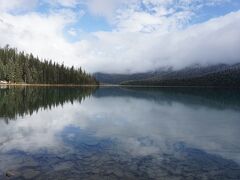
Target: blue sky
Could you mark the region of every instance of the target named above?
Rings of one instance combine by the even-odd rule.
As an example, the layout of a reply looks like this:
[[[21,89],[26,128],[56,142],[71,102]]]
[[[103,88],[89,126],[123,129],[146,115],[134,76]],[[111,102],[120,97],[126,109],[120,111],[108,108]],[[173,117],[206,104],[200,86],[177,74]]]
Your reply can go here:
[[[215,17],[223,16],[229,13],[234,11],[238,11],[240,8],[240,1],[236,0],[232,0],[228,2],[226,2],[221,4],[221,3],[216,6],[207,6],[199,10],[198,14],[193,19],[191,23],[192,24],[196,23],[200,23],[208,20],[212,18],[217,18]]]
[[[51,4],[46,1],[39,1],[33,9],[29,9],[25,11],[20,12],[20,14],[28,13],[32,11],[37,12],[41,14],[48,14],[54,11],[70,10],[77,14],[82,14],[77,16],[75,22],[68,25],[65,29],[65,34],[67,39],[72,42],[78,40],[79,36],[94,32],[103,31],[113,31],[117,29],[117,25],[109,20],[109,17],[100,11],[99,13],[93,13],[89,7],[86,1],[76,1],[68,0],[69,4],[66,5],[67,0],[59,1]],[[186,10],[193,13],[186,24],[185,22],[183,28],[185,28],[194,24],[201,23],[213,18],[226,15],[227,14],[234,11],[238,11],[240,8],[240,1],[238,0],[189,0],[191,1],[183,0],[173,0],[172,2],[166,5],[160,5],[167,9],[172,9],[173,7],[176,12],[182,12]],[[153,3],[157,1],[148,1],[151,3],[147,3],[143,0],[140,0],[136,6],[138,6],[135,10],[139,12],[144,12],[153,15],[157,13],[157,11],[152,9],[159,5]],[[76,35],[75,37],[66,33],[68,30],[72,30],[76,30]],[[124,12],[124,8],[127,9],[127,4],[121,3],[124,4],[123,8],[115,7],[113,11],[120,9]],[[185,6],[183,5],[178,5],[182,2],[187,2]],[[114,18],[114,12],[111,12],[111,18]],[[13,9],[10,13],[16,14]],[[107,7],[105,11],[110,11]],[[101,3],[101,0],[97,1]],[[196,7],[200,5],[202,7]],[[166,16],[172,16],[170,14]],[[96,7],[98,4],[96,2]]]
[[[238,49],[239,48],[240,0],[120,0],[54,0],[50,1],[46,0],[12,0],[10,1],[0,0],[0,45],[9,44],[27,52],[30,52],[43,58],[52,59],[55,61],[63,62],[67,65],[81,66],[91,72],[101,71],[106,72],[140,72],[147,71],[164,66],[172,66],[179,68],[196,63],[203,64],[203,65],[223,62],[230,63],[240,61]],[[213,53],[215,51],[223,54]],[[207,41],[210,37],[212,41]]]
[[[189,3],[186,7],[176,7],[176,11],[185,11],[182,9],[187,8],[194,13],[187,23],[183,25],[185,27],[189,26],[193,24],[204,22],[212,18],[217,18],[215,17],[223,16],[231,12],[240,10],[240,0],[223,0],[203,1],[200,0],[193,3]],[[72,24],[69,28],[74,28],[83,32],[90,33],[88,32],[107,31],[113,31],[116,27],[115,23],[110,22],[109,18],[102,14],[101,13],[97,14],[92,13],[88,7],[86,3],[81,2],[73,6],[66,6],[76,13],[82,12],[83,14],[77,18],[76,22]],[[54,10],[62,10],[67,7],[59,3],[58,5],[52,6],[47,3],[44,3],[37,6],[36,11],[40,13],[47,14]],[[152,10],[154,7],[154,3],[150,4],[150,8],[144,4],[144,1],[140,1],[137,11],[141,12],[145,12],[151,14],[156,14],[157,12]],[[182,0],[178,0],[164,7],[169,8],[174,8],[174,6],[178,6],[177,4]],[[199,5],[203,7],[193,7]],[[114,13],[111,15],[114,16]],[[117,6],[115,10],[118,8]],[[108,11],[108,9],[105,10]]]

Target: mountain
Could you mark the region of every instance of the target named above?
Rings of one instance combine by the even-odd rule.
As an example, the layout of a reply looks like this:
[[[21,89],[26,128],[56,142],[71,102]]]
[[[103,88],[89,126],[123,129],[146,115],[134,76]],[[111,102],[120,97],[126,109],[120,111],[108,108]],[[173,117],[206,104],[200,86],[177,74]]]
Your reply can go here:
[[[240,86],[240,63],[232,65],[223,64],[219,64],[208,66],[201,66],[197,64],[192,66],[187,67],[179,70],[172,70],[174,69],[169,67],[167,68],[162,68],[152,72],[125,75],[123,74],[101,74],[101,76],[95,76],[98,81],[105,83],[113,83],[127,85],[141,85],[164,86],[235,86]]]
[[[126,81],[132,81],[146,79],[155,77],[161,75],[163,75],[171,71],[171,70],[170,66],[169,68],[161,68],[155,71],[151,71],[143,73],[124,74],[111,74],[103,73],[99,72],[92,75],[97,79],[95,80],[99,81],[100,83],[109,84],[119,84]]]
[[[96,74],[92,74],[95,76],[96,80],[100,82],[100,83],[109,84],[119,84],[126,81],[133,80],[140,80],[142,79],[154,77],[153,73],[144,73],[128,74],[114,74],[98,73],[94,73]]]

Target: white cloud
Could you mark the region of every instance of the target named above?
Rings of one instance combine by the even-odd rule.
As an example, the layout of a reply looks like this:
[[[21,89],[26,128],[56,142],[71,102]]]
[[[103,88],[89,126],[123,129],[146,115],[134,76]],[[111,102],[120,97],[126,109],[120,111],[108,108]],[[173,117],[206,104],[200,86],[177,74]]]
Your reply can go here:
[[[196,11],[206,6],[214,6],[218,4],[222,4],[227,2],[230,0],[179,0],[121,0],[123,1],[115,0],[86,0],[82,2],[84,2],[88,7],[90,11],[93,15],[97,15],[101,16],[106,17],[111,24],[115,25],[118,30],[133,31],[145,31],[145,29],[153,29],[149,32],[155,31],[157,27],[158,28],[164,27],[168,26],[167,29],[179,28],[188,23],[189,20],[194,16]]]
[[[98,40],[89,42],[90,44],[87,53],[92,60],[86,65],[89,69],[93,68],[92,71],[102,70],[106,72],[137,72],[151,70],[158,67],[172,65],[170,66],[181,67],[195,63],[205,64],[222,63],[232,63],[239,62],[240,54],[239,50],[240,48],[240,24],[238,23],[240,20],[240,12],[235,12],[222,17],[217,18],[201,24],[190,27],[184,30],[162,33],[157,32],[149,34],[137,32],[132,33],[126,32],[100,32],[95,34],[98,38]]]
[[[31,9],[37,5],[37,1],[39,0],[12,0],[8,1],[4,0],[0,0],[0,12],[5,11],[12,11],[10,10],[18,11],[22,11]]]
[[[77,31],[75,29],[71,28],[68,32],[71,36],[77,36]]]
[[[114,0],[100,0],[102,1],[96,0],[87,0],[89,1],[85,1],[85,3],[88,7],[91,13],[95,15],[105,16],[106,17],[111,18],[111,17],[118,6],[122,4],[123,2],[124,1]]]
[[[56,0],[51,3],[59,3],[66,7],[59,10],[53,9],[47,14],[32,12],[16,15],[12,15],[7,11],[13,8],[20,7],[21,3],[12,5],[21,1],[11,1],[12,4],[8,3],[2,4],[1,2],[0,8],[5,10],[0,11],[0,45],[10,44],[12,46],[30,52],[43,58],[49,58],[59,62],[64,62],[68,65],[82,66],[87,70],[91,72],[99,71],[110,72],[138,72],[151,70],[162,66],[171,65],[177,67],[181,67],[194,63],[207,64],[223,62],[232,63],[240,61],[240,23],[240,11],[234,12],[207,22],[187,27],[184,27],[194,15],[195,11],[199,4],[219,3],[219,0],[203,1],[193,1],[185,0],[172,6],[176,2],[172,0],[165,1],[161,0],[146,0],[142,1],[143,5],[139,5],[140,0],[120,1],[115,0],[107,1],[101,1],[101,6],[97,6],[100,2],[95,0],[83,1],[76,1]],[[110,32],[81,33],[77,34],[80,30],[68,26],[75,23],[84,15],[83,9],[77,12],[67,8],[82,3],[87,3],[92,13],[106,17],[115,28]],[[81,39],[70,43],[65,37],[65,33]],[[181,8],[181,11],[176,11],[176,8]]]
[[[54,0],[48,1],[50,0],[44,0],[44,3],[51,4],[49,5],[55,6],[59,6],[59,5],[63,7],[72,8],[73,8],[81,2],[78,0]],[[41,0],[37,0],[39,1]]]
[[[60,12],[47,15],[40,15],[36,13],[32,13],[20,16],[16,16],[5,13],[0,14],[0,19],[2,20],[0,23],[0,33],[1,31],[0,40],[1,38],[0,45],[3,46],[6,44],[10,44],[11,46],[19,48],[20,50],[24,50],[30,53],[30,52],[43,58],[49,58],[60,61],[60,62],[64,61],[68,64],[74,64],[75,62],[71,61],[72,54],[72,46],[64,37],[63,32],[66,25],[73,22],[75,19],[74,14],[71,13],[71,11],[64,11]]]

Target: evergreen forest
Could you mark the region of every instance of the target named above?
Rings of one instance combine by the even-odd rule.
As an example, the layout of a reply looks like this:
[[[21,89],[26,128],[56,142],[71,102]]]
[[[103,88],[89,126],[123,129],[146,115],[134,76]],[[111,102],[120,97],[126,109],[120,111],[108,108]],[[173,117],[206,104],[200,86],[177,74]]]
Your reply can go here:
[[[90,85],[88,84],[94,85],[98,84],[95,78],[91,75],[85,72],[81,67],[77,68],[73,67],[68,67],[63,64],[56,63],[51,60],[41,60],[37,57],[35,57],[31,54],[28,54],[24,52],[20,52],[15,48],[10,48],[7,44],[4,48],[0,48],[0,81],[6,81],[9,83],[17,83],[40,84],[65,84]]]

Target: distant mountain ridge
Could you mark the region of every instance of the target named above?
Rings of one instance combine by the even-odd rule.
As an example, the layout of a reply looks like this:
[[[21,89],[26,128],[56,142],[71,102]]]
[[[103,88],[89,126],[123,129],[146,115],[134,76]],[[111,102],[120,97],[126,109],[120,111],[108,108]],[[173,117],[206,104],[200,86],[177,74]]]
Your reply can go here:
[[[219,64],[208,66],[201,66],[197,64],[179,70],[175,70],[171,67],[163,68],[151,72],[130,74],[113,74],[95,73],[94,75],[97,80],[102,83],[113,84],[136,85],[149,85],[172,86],[222,86],[226,85],[235,86],[240,86],[240,63],[231,65],[223,64]]]
[[[144,73],[128,74],[112,74],[100,73],[96,73],[92,75],[101,83],[108,84],[119,84],[126,81],[133,80],[139,80],[153,77],[154,75],[155,74],[150,72],[148,73]]]

